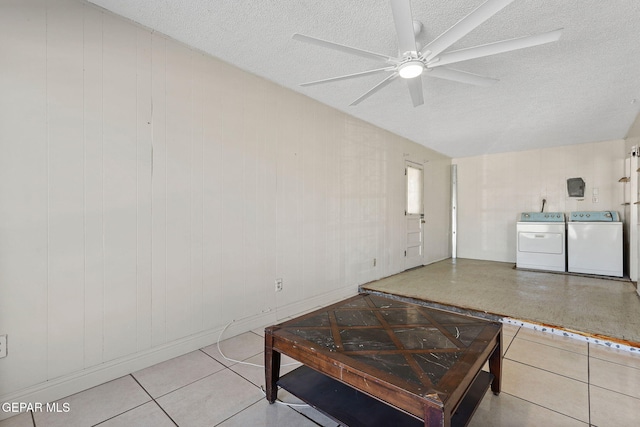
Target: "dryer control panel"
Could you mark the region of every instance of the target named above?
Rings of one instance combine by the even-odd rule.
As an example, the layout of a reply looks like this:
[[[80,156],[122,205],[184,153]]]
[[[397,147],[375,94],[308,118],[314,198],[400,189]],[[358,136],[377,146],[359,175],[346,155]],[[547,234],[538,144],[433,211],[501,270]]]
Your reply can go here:
[[[519,221],[524,222],[565,222],[565,216],[563,212],[522,212]]]

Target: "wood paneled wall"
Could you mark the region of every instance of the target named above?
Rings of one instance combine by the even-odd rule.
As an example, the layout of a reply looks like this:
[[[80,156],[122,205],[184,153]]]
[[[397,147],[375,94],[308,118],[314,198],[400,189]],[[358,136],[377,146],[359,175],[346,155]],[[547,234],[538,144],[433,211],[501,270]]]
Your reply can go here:
[[[0,401],[59,378],[77,378],[90,368],[126,360],[207,331],[216,331],[232,320],[274,312],[274,320],[289,307],[310,308],[318,296],[355,293],[358,285],[402,270],[404,241],[404,160],[410,158],[425,162],[428,224],[426,262],[448,257],[448,158],[233,67],[81,1],[71,0],[3,0],[0,21],[0,334],[9,334],[9,357],[0,360]],[[274,278],[284,279],[284,291],[274,293]]]

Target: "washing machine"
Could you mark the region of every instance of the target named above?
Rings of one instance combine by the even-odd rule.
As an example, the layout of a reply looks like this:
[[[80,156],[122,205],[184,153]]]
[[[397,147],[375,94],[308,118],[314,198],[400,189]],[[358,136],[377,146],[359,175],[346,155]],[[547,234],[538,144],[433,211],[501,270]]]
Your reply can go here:
[[[516,268],[566,272],[566,224],[564,212],[522,212],[517,223],[517,245]]]
[[[620,220],[618,213],[614,211],[578,211],[569,213],[569,221],[567,227],[568,272],[623,277],[623,224]]]

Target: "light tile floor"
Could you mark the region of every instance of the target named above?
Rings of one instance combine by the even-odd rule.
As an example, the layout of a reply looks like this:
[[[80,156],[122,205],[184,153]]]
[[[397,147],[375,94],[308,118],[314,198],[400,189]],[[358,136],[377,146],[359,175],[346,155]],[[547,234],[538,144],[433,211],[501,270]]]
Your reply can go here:
[[[337,426],[335,422],[309,407],[292,407],[279,404],[269,405],[260,387],[265,385],[263,368],[225,360],[215,344],[197,351],[167,361],[60,400],[70,405],[71,411],[67,413],[25,413],[0,422],[0,427],[86,426],[117,427],[276,426],[280,427]],[[634,427],[640,424],[640,355],[634,354],[505,324],[503,379],[503,391],[498,397],[488,392],[470,423],[470,427],[537,426],[563,426]],[[263,363],[263,330],[256,330],[222,341],[219,346],[227,357],[259,365]],[[301,403],[282,390],[278,398],[289,403]],[[295,368],[291,359],[283,357],[283,373]]]

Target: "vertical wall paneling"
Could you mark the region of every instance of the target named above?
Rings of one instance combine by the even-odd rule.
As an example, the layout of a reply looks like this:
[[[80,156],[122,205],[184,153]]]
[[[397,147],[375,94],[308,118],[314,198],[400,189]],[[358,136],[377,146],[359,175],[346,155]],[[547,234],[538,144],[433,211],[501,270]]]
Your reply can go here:
[[[301,229],[303,221],[301,208],[302,192],[302,145],[299,132],[302,116],[298,97],[291,93],[287,93],[281,107],[281,125],[279,125],[277,171],[277,195],[276,202],[278,207],[276,223],[277,235],[276,241],[278,258],[277,260],[278,276],[283,279],[283,291],[277,294],[277,305],[284,305],[289,304],[297,299],[302,293],[301,268],[303,243]]]
[[[223,133],[222,124],[223,110],[226,103],[223,92],[225,83],[219,76],[224,65],[218,61],[207,60],[203,64],[204,77],[202,91],[204,98],[202,124],[203,122],[203,148],[202,161],[204,165],[203,174],[203,291],[202,299],[203,315],[203,328],[209,329],[219,325],[222,321],[221,314],[223,305],[222,294],[223,279],[222,275],[223,223],[222,219],[223,211],[223,191],[222,187],[223,165]]]
[[[354,143],[352,139],[351,126],[352,118],[345,118],[342,130],[343,133],[342,138],[343,143],[340,148],[341,152],[340,161],[340,197],[342,201],[339,221],[340,225],[340,235],[341,243],[339,252],[341,257],[341,281],[347,282],[352,279],[351,268],[352,261],[355,257],[345,257],[345,254],[350,253],[350,244],[352,243],[354,231],[353,217],[358,195],[353,199],[354,192],[352,191],[357,184],[358,174],[358,169],[353,157]]]
[[[302,115],[304,121],[301,127],[298,131],[301,155],[300,159],[301,167],[301,173],[300,182],[302,183],[300,205],[302,221],[301,234],[302,250],[301,281],[300,285],[303,298],[308,298],[310,294],[310,290],[313,286],[316,278],[312,275],[313,271],[312,260],[316,258],[315,247],[317,241],[315,234],[315,219],[316,215],[313,205],[313,199],[317,195],[316,176],[312,162],[321,160],[315,156],[314,149],[314,139],[313,132],[309,118],[313,116],[313,112],[311,107],[307,108],[303,105],[304,110]]]
[[[0,360],[0,395],[45,381],[47,365],[47,232],[48,175],[46,113],[46,5],[39,1],[16,0],[3,3],[3,10],[0,14],[0,49],[2,56],[0,74],[0,201],[0,333],[9,335],[11,357]]]
[[[278,277],[276,244],[277,234],[276,225],[278,207],[276,201],[277,188],[278,138],[278,129],[274,124],[280,120],[281,102],[277,95],[279,88],[272,84],[262,84],[256,88],[261,94],[260,108],[255,119],[258,131],[257,136],[258,141],[256,156],[258,160],[258,182],[257,193],[260,198],[259,211],[257,217],[257,245],[261,249],[256,262],[260,264],[262,293],[264,304],[263,310],[272,310],[277,308],[276,301],[278,296],[274,291],[274,280]]]
[[[167,189],[166,182],[167,178],[166,169],[167,156],[166,149],[166,95],[165,91],[166,77],[166,39],[154,33],[151,38],[152,70],[151,82],[152,100],[151,128],[152,132],[151,146],[152,152],[151,187],[152,197],[152,214],[151,218],[152,230],[152,246],[151,250],[152,260],[152,314],[152,345],[156,346],[166,342],[166,309],[167,235]]]
[[[303,230],[306,220],[303,210],[304,184],[303,170],[304,160],[307,155],[306,150],[307,141],[303,140],[303,130],[308,120],[305,114],[304,99],[300,94],[290,93],[288,105],[289,109],[286,118],[288,125],[284,127],[284,137],[288,142],[288,146],[286,156],[291,160],[286,164],[287,172],[286,185],[290,192],[289,197],[286,198],[288,204],[285,220],[288,225],[288,230],[283,233],[287,236],[285,241],[287,246],[287,273],[289,285],[284,301],[292,302],[304,299],[304,264],[305,248],[310,242],[303,241]],[[286,227],[284,221],[282,226]]]
[[[328,199],[326,200],[327,218],[327,275],[328,283],[325,285],[330,289],[336,289],[343,283],[341,246],[342,247],[341,213],[342,207],[341,189],[340,185],[341,181],[341,166],[340,162],[341,154],[342,135],[341,118],[334,110],[327,112],[326,126],[324,142],[326,145],[326,152],[328,175]]]
[[[248,76],[244,85],[244,116],[248,119],[244,128],[246,143],[247,162],[245,170],[247,187],[246,198],[248,202],[245,206],[245,228],[244,237],[246,252],[246,293],[245,300],[247,313],[261,312],[269,308],[268,297],[274,293],[273,274],[265,263],[265,255],[269,249],[270,243],[265,237],[268,225],[265,221],[268,216],[267,211],[273,200],[273,194],[269,190],[269,178],[273,172],[269,164],[269,158],[265,155],[268,148],[266,141],[265,131],[269,125],[265,118],[265,113],[269,106],[269,99],[265,97],[265,80],[254,76]]]
[[[314,144],[312,159],[316,159],[314,166],[315,177],[314,186],[316,193],[313,207],[316,219],[315,244],[315,256],[311,274],[308,295],[313,296],[320,295],[324,289],[331,286],[329,272],[329,254],[327,249],[329,242],[329,212],[327,202],[331,197],[329,167],[331,161],[328,150],[330,143],[328,114],[330,109],[322,105],[312,105],[313,117],[310,121],[311,139]]]
[[[192,250],[190,229],[191,225],[191,152],[192,122],[193,118],[191,111],[193,90],[192,85],[192,55],[188,48],[173,41],[167,41],[166,48],[166,165],[167,204],[166,211],[166,254],[167,273],[166,292],[166,328],[167,340],[171,341],[186,335],[191,331],[191,318],[192,300],[190,294],[191,284],[190,258]]]
[[[321,137],[317,121],[318,105],[305,105],[304,115],[306,119],[299,138],[304,146],[304,155],[302,159],[302,185],[302,216],[304,221],[302,230],[303,254],[302,276],[304,281],[304,297],[316,296],[321,287],[323,264],[319,246],[321,242],[320,236],[321,226],[320,222],[322,205],[318,202],[322,194],[321,171],[326,161],[320,153],[318,141]]]
[[[138,351],[150,348],[152,344],[152,238],[152,195],[151,191],[152,157],[152,80],[151,76],[152,56],[152,36],[147,30],[137,29],[136,36],[137,46],[136,65],[136,190],[136,229],[137,233],[136,256],[137,318],[137,330],[136,334]]]
[[[84,50],[83,54],[84,70],[83,78],[84,108],[83,112],[84,122],[84,250],[85,255],[84,278],[84,367],[97,365],[103,361],[104,293],[104,248],[103,219],[103,135],[102,131],[103,107],[102,103],[103,91],[102,61],[103,55],[102,25],[103,13],[91,7],[84,7]]]
[[[5,0],[0,15],[0,93],[0,334],[9,334],[10,356],[0,360],[0,401],[54,400],[214,341],[212,337],[231,320],[241,320],[231,334],[269,319],[280,319],[356,292],[358,284],[401,271],[404,242],[404,155],[450,164],[450,159],[206,55],[81,0]],[[448,187],[431,198],[434,205],[447,206]],[[447,224],[448,216],[444,210],[434,216],[434,229]],[[284,291],[275,293],[274,279],[284,279]],[[434,242],[434,248],[446,246],[446,242]]]
[[[83,115],[78,113],[83,111],[83,27],[82,6],[74,1],[67,1],[57,7],[49,7],[47,12],[47,123],[48,163],[48,221],[49,225],[48,242],[48,357],[48,378],[53,378],[82,368],[84,364],[84,226],[84,166]]]
[[[203,94],[203,87],[206,76],[204,72],[206,59],[202,54],[192,52],[192,96],[191,145],[190,149],[191,161],[190,187],[191,191],[191,217],[190,221],[191,227],[191,254],[190,267],[191,275],[190,279],[191,285],[191,332],[194,333],[203,330],[203,306],[202,302],[203,290],[203,193],[204,175],[203,151],[204,143],[203,135],[204,105],[206,101]]]
[[[244,158],[242,170],[238,178],[242,180],[244,189],[242,208],[239,212],[242,224],[241,234],[237,237],[242,248],[244,269],[244,282],[242,315],[245,316],[253,312],[260,312],[262,304],[260,290],[261,273],[259,269],[258,256],[258,245],[257,218],[260,208],[257,179],[258,161],[258,129],[256,120],[245,120],[242,129],[242,139],[244,143]],[[260,95],[257,89],[258,79],[253,76],[247,76],[241,87],[239,94],[242,100],[242,114],[244,118],[255,117],[260,114]]]
[[[249,230],[246,234],[245,239],[250,241],[251,249],[247,257],[253,261],[249,266],[247,281],[249,292],[247,308],[249,312],[261,312],[268,309],[267,292],[273,291],[266,286],[271,282],[264,260],[264,254],[266,250],[264,215],[268,202],[266,188],[267,170],[265,166],[264,149],[264,121],[265,99],[262,80],[254,76],[246,85],[247,93],[247,114],[255,118],[252,122],[250,134],[250,148],[252,155],[251,165],[252,171],[252,184],[255,194],[255,202],[248,212],[248,218],[251,222]]]
[[[244,219],[245,205],[247,201],[244,195],[246,181],[245,170],[246,166],[245,149],[246,142],[243,137],[243,114],[244,110],[242,80],[236,71],[230,67],[221,67],[221,78],[226,82],[221,93],[223,100],[222,124],[223,129],[222,138],[222,192],[223,196],[222,215],[223,226],[221,243],[222,265],[222,282],[223,318],[225,322],[243,317],[244,299],[246,275],[246,263],[250,261],[245,256],[244,241],[243,237],[245,228]]]
[[[104,348],[105,360],[109,360],[135,352],[137,345],[137,267],[136,263],[137,249],[137,144],[137,79],[137,32],[135,27],[106,13],[103,22],[104,33],[103,66],[103,114],[104,206],[105,288]]]

